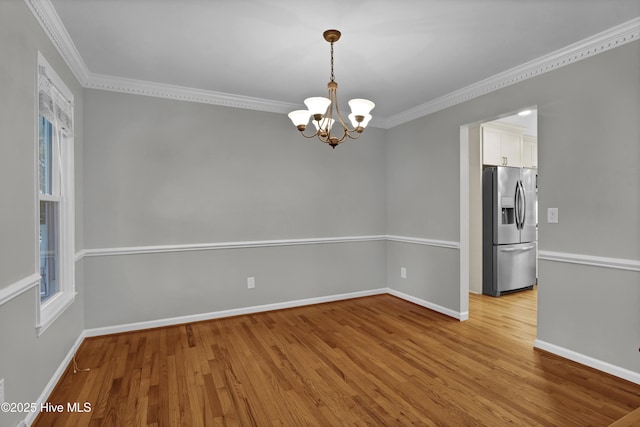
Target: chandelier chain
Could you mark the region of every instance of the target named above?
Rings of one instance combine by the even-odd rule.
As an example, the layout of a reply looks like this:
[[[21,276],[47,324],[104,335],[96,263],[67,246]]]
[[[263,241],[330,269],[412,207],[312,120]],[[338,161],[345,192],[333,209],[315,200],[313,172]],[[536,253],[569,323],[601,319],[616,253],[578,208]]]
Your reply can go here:
[[[334,42],[332,42],[330,43],[331,47],[331,73],[330,80],[332,83],[335,79],[334,72]]]

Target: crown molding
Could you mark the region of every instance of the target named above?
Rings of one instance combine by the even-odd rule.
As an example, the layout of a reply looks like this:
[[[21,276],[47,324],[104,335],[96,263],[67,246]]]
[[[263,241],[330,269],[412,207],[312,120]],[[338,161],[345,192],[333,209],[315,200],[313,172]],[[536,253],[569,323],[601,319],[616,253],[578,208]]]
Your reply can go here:
[[[119,77],[90,73],[85,88],[156,97],[176,100],[208,104],[237,108],[285,114],[300,107],[297,104],[219,92],[186,87]]]
[[[88,69],[56,12],[50,0],[24,0],[81,85],[87,88],[163,98],[284,114],[299,108],[297,104],[179,86],[91,73]],[[375,117],[369,126],[388,129],[517,83],[640,39],[640,16],[627,22],[587,38],[551,53],[425,103],[389,117]]]
[[[50,0],[24,0],[28,7],[62,57],[65,62],[79,82],[82,87],[86,86],[88,79],[89,71],[57,13]]]
[[[488,78],[390,117],[384,121],[385,128],[391,128],[410,121],[436,112],[503,88],[540,75],[634,41],[640,39],[640,17],[634,19],[533,60],[500,73]]]

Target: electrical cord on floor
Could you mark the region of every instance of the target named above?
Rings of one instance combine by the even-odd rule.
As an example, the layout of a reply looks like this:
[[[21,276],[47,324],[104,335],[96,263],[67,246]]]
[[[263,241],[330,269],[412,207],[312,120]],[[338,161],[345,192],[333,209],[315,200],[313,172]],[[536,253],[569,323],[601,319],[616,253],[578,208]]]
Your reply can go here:
[[[74,374],[76,374],[78,372],[89,372],[90,370],[90,368],[86,368],[82,369],[78,368],[75,355],[74,354],[73,361],[73,366]]]

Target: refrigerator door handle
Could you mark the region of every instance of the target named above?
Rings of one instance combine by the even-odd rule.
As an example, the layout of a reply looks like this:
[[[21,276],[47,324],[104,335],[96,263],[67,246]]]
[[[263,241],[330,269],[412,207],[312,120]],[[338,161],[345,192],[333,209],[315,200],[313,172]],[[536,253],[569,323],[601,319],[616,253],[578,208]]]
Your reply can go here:
[[[520,229],[523,230],[526,219],[526,196],[524,188],[524,186],[521,181],[519,181],[521,196],[521,201],[520,206],[522,210],[520,217]]]
[[[515,215],[516,227],[519,231],[521,228],[521,204],[522,206],[521,194],[520,181],[516,181],[515,203]]]
[[[519,216],[520,210],[519,203],[520,199],[519,194],[520,191],[518,182],[516,182],[515,193],[515,198],[514,196],[515,202],[515,221],[516,229],[520,230]]]
[[[520,248],[500,248],[499,250],[502,252],[521,252],[530,250],[535,248],[535,245],[531,245],[526,247]]]

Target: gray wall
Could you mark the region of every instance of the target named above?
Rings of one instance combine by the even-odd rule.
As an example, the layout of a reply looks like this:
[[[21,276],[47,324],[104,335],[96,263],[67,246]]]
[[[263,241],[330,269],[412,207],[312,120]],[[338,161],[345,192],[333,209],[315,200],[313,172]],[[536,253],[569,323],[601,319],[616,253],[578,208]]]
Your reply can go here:
[[[387,149],[387,217],[387,234],[417,238],[458,242],[460,223],[459,200],[460,188],[459,165],[460,160],[459,139],[459,117],[445,110],[389,130]],[[451,248],[431,247],[411,243],[389,242],[387,249],[387,284],[391,288],[457,312],[465,311],[460,303],[459,251]],[[407,279],[402,279],[399,273],[402,267],[407,268]]]
[[[411,296],[456,312],[460,312],[460,286],[454,279],[459,277],[460,267],[459,253],[457,249],[391,241],[387,243],[387,261],[388,283],[390,288]],[[400,268],[405,268],[407,272],[406,279],[400,277]]]
[[[86,328],[92,328],[141,322],[307,299],[384,288],[385,268],[385,241],[272,247],[92,257],[86,261],[87,286],[86,297]],[[248,276],[255,277],[256,283],[255,289],[247,289]]]
[[[36,96],[37,51],[40,50],[74,94],[75,100],[76,135],[75,141],[76,185],[76,248],[83,248],[82,181],[82,90],[24,2],[20,0],[0,1],[0,73],[0,136],[0,201],[0,290],[35,272],[37,252],[36,237]],[[76,264],[76,287],[79,294],[74,302],[61,317],[40,336],[36,336],[35,321],[37,290],[33,288],[0,306],[0,378],[5,378],[5,400],[9,402],[35,402],[83,329],[84,317],[82,263]],[[25,414],[0,413],[0,426],[14,426],[18,420],[23,419]]]
[[[386,131],[370,127],[361,139],[348,142],[334,150],[315,140],[302,139],[284,115],[92,90],[85,91],[85,217],[91,222],[84,233],[88,249],[157,245],[169,245],[373,235],[384,234],[386,223]],[[384,242],[358,242],[287,247],[87,257],[86,327],[90,328],[351,292],[385,287]],[[255,276],[257,289],[247,290],[246,277]]]
[[[546,91],[553,95],[539,112],[539,157],[541,177],[539,203],[544,216],[548,207],[559,207],[559,224],[549,224],[542,220],[540,228],[540,250],[546,250],[636,260],[640,259],[640,100],[640,42],[636,42],[594,57],[583,65],[556,71],[556,80],[545,79]],[[640,373],[640,273],[540,260],[539,322],[538,339],[635,371]]]
[[[546,207],[559,207],[560,224],[541,224],[541,249],[582,254],[640,260],[640,222],[638,216],[640,209],[640,44],[635,42],[562,69],[540,79],[546,98],[538,112],[540,180],[541,191],[539,199],[542,211],[546,214]]]
[[[460,126],[489,120],[532,104],[538,106],[540,250],[582,255],[640,260],[640,143],[640,42],[634,42],[455,106],[390,130],[388,134],[388,233],[428,239],[459,241]],[[540,260],[538,339],[635,371],[640,371],[640,358],[637,351],[640,320],[639,273],[611,269]],[[412,295],[434,295],[432,302],[457,310],[465,310],[460,301],[460,278],[458,272],[450,275],[451,262],[433,263],[433,256],[420,245],[394,242],[388,245],[387,282],[391,287]],[[423,259],[428,268],[408,273],[412,280],[399,278],[400,267],[412,259]],[[559,207],[560,224],[546,224],[547,207]],[[439,257],[459,257],[447,248],[430,248],[443,253]]]
[[[41,51],[76,95],[76,246],[87,249],[388,234],[456,242],[460,240],[460,126],[490,119],[525,106],[537,105],[539,117],[540,209],[559,207],[560,224],[540,224],[540,250],[640,260],[639,181],[640,42],[635,42],[455,106],[387,131],[370,128],[360,141],[352,141],[334,150],[318,142],[302,139],[282,115],[90,90],[82,91],[22,0],[0,1],[0,55],[11,60],[0,62],[0,132],[0,199],[5,201],[0,222],[0,290],[35,271],[35,91],[36,49]],[[39,338],[35,332],[35,289],[0,306],[0,378],[5,378],[7,401],[35,401],[83,329],[388,287],[459,312],[466,309],[460,290],[459,250],[404,243],[373,241],[292,246],[106,256],[94,252],[77,263],[77,301]],[[637,349],[640,323],[639,273],[541,260],[540,269],[538,339],[632,370],[640,371]],[[23,417],[0,413],[0,426],[11,425]],[[246,290],[247,276],[256,276],[256,290]],[[408,279],[400,279],[400,267],[407,267]]]
[[[95,226],[86,227],[86,243],[88,248],[169,244],[380,234],[385,229],[385,130],[369,128],[360,140],[346,142],[334,150],[318,141],[301,138],[285,115],[92,90],[85,93],[85,186],[85,214]]]

